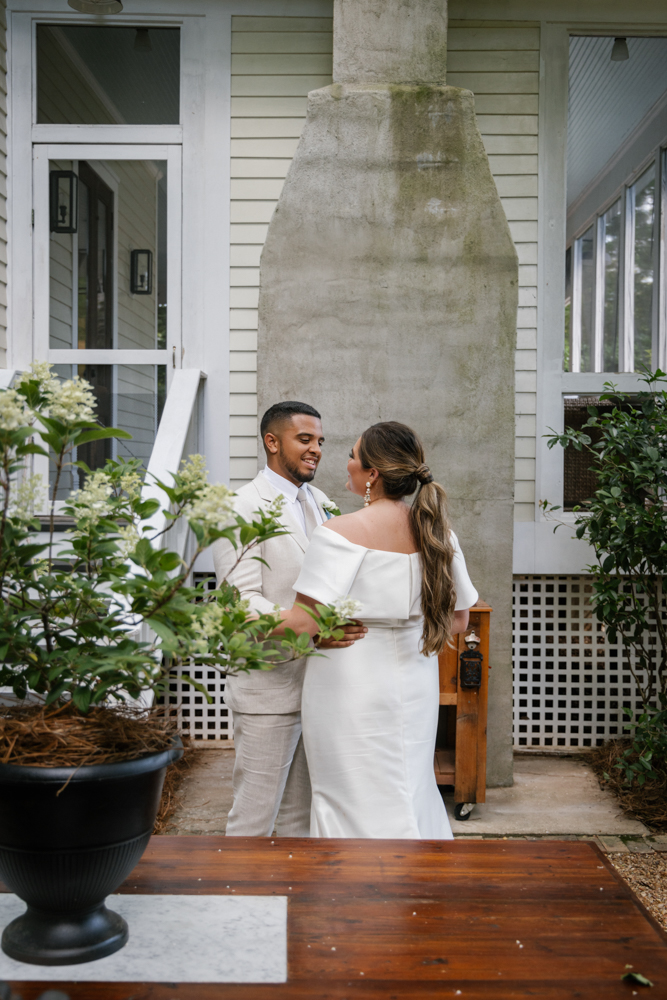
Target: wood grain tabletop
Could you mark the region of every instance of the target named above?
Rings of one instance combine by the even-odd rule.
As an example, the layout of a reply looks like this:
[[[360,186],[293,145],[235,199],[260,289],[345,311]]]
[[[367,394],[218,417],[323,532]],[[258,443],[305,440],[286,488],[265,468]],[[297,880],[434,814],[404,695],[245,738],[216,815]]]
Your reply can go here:
[[[597,848],[590,843],[557,841],[479,841],[337,840],[154,836],[141,862],[120,889],[123,893],[277,895],[288,896],[288,983],[279,985],[146,983],[56,984],[73,1000],[297,1000],[312,998],[407,1000],[430,997],[495,998],[517,998],[605,1000],[636,995],[667,999],[667,937]],[[10,984],[23,1000],[37,1000],[48,984],[20,982]],[[654,982],[652,990],[620,980],[628,965]]]

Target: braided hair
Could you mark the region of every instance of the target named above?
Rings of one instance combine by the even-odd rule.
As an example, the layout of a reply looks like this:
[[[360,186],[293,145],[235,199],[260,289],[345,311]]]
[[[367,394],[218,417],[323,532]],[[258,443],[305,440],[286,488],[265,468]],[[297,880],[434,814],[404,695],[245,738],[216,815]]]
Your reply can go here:
[[[454,551],[451,539],[445,490],[434,479],[424,460],[424,449],[421,441],[414,431],[402,423],[391,421],[374,424],[361,434],[359,446],[359,458],[364,469],[376,468],[381,478],[385,496],[394,500],[415,494],[410,510],[410,523],[416,547],[420,551],[422,570],[422,584],[421,605],[424,623],[423,627],[421,652],[426,656],[442,652],[450,637],[456,599],[452,570]]]

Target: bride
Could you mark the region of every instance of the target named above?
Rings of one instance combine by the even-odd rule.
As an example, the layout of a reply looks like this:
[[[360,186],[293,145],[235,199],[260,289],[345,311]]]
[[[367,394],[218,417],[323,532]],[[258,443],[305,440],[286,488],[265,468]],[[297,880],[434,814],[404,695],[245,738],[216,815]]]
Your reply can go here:
[[[302,698],[303,736],[312,786],[311,837],[452,838],[450,824],[435,780],[433,762],[439,703],[438,655],[452,636],[468,627],[468,610],[479,597],[468,576],[459,544],[448,523],[445,491],[434,480],[424,460],[423,444],[410,428],[398,422],[383,422],[365,430],[349,454],[347,490],[364,497],[364,509],[331,519],[314,530],[295,589],[298,599],[281,626],[315,634],[316,624],[299,604],[312,607],[349,595],[361,604],[360,614],[367,631],[362,639],[308,660]],[[411,505],[405,500],[416,493]]]

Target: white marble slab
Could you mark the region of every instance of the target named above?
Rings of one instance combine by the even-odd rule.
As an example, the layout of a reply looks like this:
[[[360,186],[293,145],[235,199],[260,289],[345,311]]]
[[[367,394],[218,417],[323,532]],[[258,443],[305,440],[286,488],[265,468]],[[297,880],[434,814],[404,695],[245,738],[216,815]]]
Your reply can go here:
[[[141,895],[122,894],[108,897],[107,906],[124,917],[129,925],[130,937],[125,947],[115,954],[90,963],[48,967],[16,962],[0,951],[0,980],[52,982],[68,981],[83,982],[280,983],[287,979],[287,898],[283,896]],[[13,894],[0,893],[0,930],[25,910],[25,904]]]

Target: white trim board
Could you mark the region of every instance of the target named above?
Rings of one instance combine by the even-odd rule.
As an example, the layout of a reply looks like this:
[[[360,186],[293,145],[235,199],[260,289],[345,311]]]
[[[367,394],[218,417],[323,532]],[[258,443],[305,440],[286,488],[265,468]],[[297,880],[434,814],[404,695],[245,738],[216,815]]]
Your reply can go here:
[[[515,522],[514,530],[513,574],[518,575],[545,574],[577,574],[584,573],[588,565],[595,562],[594,553],[588,544],[574,536],[574,526],[564,522],[554,533],[555,522],[543,521],[538,523],[534,522]]]

